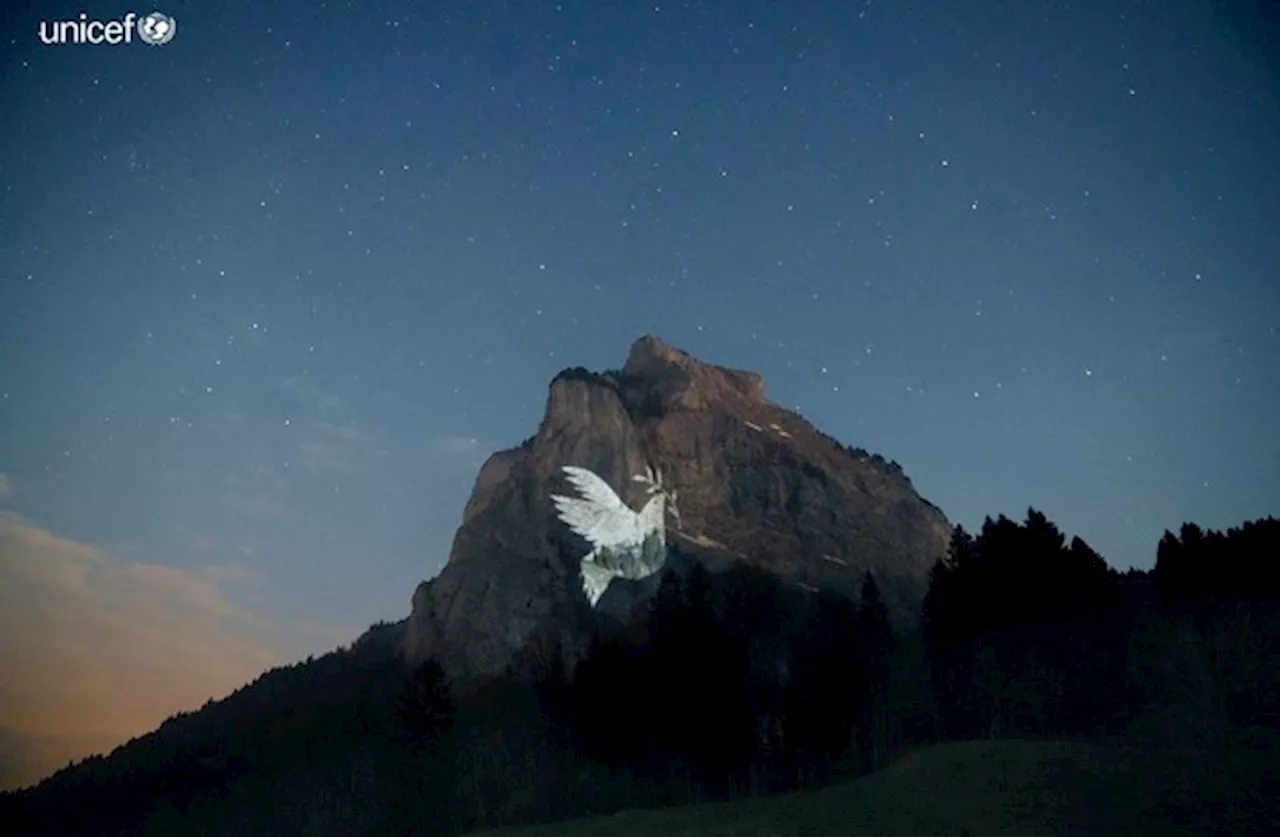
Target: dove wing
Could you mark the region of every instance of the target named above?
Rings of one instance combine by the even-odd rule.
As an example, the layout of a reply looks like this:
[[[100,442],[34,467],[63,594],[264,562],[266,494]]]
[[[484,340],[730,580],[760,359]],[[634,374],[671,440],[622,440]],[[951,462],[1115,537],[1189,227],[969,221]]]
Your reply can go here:
[[[605,481],[589,470],[573,466],[564,466],[563,470],[569,480],[582,496],[582,499],[556,495],[551,496],[560,518],[573,531],[591,543],[593,547],[610,547],[637,542],[642,539],[637,514],[625,505]]]
[[[629,509],[606,481],[590,470],[576,466],[563,466],[562,470],[569,481],[584,499],[604,507]]]

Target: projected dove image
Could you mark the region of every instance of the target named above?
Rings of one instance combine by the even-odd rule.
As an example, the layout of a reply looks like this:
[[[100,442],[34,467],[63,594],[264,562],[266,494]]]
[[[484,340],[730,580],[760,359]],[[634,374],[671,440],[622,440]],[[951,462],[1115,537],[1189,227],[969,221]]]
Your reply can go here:
[[[551,497],[561,521],[591,544],[592,550],[581,559],[580,569],[584,593],[594,608],[615,577],[640,580],[660,571],[666,563],[665,517],[668,512],[678,521],[677,493],[664,487],[661,473],[648,466],[646,473],[633,476],[633,481],[647,485],[646,494],[651,497],[639,512],[633,511],[602,478],[590,470],[575,466],[564,466],[562,470],[581,498],[556,495]]]

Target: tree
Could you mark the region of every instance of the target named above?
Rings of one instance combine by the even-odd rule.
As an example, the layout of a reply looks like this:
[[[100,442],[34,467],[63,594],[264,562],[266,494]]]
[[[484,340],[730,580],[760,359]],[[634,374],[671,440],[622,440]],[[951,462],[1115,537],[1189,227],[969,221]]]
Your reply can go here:
[[[860,650],[859,661],[866,673],[867,690],[859,723],[859,740],[863,751],[865,768],[870,772],[886,766],[890,747],[889,712],[888,702],[890,661],[894,651],[895,637],[889,619],[888,612],[873,575],[868,571],[864,576],[856,622],[856,632]]]
[[[806,634],[808,639],[795,648],[793,676],[785,701],[785,734],[798,785],[805,786],[812,780],[822,781],[849,751],[854,741],[855,726],[863,707],[867,690],[866,671],[857,642],[857,612],[853,603],[841,596],[821,594],[809,619]]]
[[[447,676],[439,662],[429,658],[412,671],[398,700],[397,711],[403,739],[415,751],[429,747],[436,739],[439,733],[452,722],[455,712]]]
[[[856,622],[856,632],[869,665],[872,676],[883,678],[887,673],[887,665],[895,640],[894,632],[890,622],[888,611],[873,575],[868,571],[864,576],[860,597],[860,602]]]

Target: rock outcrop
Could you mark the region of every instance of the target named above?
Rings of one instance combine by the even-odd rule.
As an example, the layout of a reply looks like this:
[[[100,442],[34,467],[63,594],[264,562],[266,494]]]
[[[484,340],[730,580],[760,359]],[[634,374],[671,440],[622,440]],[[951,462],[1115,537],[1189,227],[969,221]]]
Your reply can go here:
[[[652,464],[679,493],[680,529],[667,528],[671,545],[716,570],[737,562],[754,565],[808,590],[826,589],[856,596],[865,571],[874,573],[894,616],[903,621],[916,614],[932,563],[946,552],[951,529],[943,513],[919,496],[897,466],[860,450],[841,446],[798,415],[767,400],[761,375],[705,364],[653,337],[635,342],[623,370],[598,374],[579,369],[565,370],[552,381],[545,415],[537,434],[517,448],[496,453],[482,466],[446,565],[438,577],[417,587],[404,637],[404,654],[411,664],[434,655],[455,679],[466,681],[515,669],[553,643],[570,655],[584,646],[593,618],[578,577],[578,562],[588,548],[557,519],[549,495],[566,489],[560,467],[571,464],[589,468],[608,481],[633,508],[643,504],[643,488],[629,479]]]

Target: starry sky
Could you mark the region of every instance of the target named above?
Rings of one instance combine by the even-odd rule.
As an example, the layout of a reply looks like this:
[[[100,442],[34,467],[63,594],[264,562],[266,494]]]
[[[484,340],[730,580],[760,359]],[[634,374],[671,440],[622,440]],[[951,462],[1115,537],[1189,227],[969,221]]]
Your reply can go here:
[[[620,367],[634,338],[651,332],[705,360],[764,373],[769,395],[840,440],[898,460],[924,496],[967,527],[1035,505],[1118,567],[1150,567],[1160,533],[1189,519],[1219,529],[1280,511],[1280,5],[1265,0],[772,2],[557,2],[163,3],[178,29],[168,45],[44,45],[39,21],[151,11],[115,2],[55,2],[0,12],[0,573],[0,652],[17,676],[0,689],[0,752],[75,752],[124,738],[236,687],[269,666],[349,643],[369,623],[405,617],[414,585],[441,569],[480,462],[536,430],[550,377],[565,366]],[[66,732],[90,698],[112,710]]]

